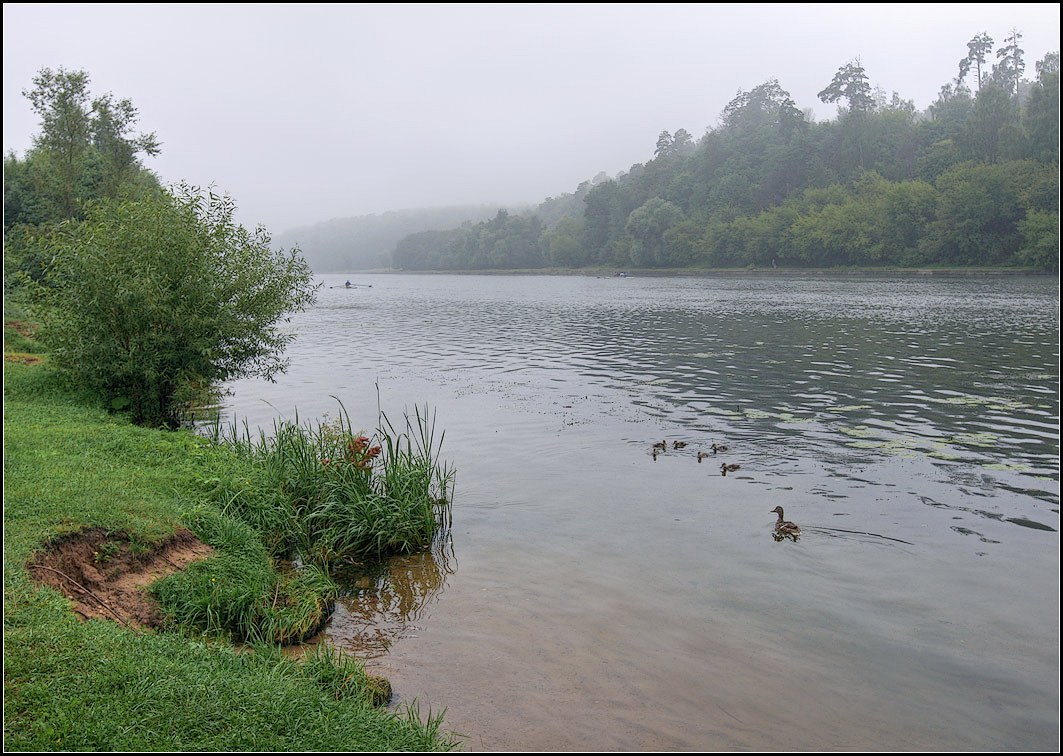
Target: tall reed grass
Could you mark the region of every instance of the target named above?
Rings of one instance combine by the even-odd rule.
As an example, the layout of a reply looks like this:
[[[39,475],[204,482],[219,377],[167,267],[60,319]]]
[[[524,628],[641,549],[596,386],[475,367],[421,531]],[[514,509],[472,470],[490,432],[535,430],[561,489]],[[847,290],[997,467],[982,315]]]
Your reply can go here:
[[[378,428],[371,437],[355,431],[341,402],[337,419],[302,425],[298,419],[275,421],[272,434],[231,425],[226,431],[214,425],[214,440],[231,448],[243,463],[239,474],[219,476],[215,494],[223,510],[254,527],[275,558],[316,565],[330,571],[344,563],[381,559],[390,555],[415,552],[430,547],[435,537],[450,527],[454,473],[438,457],[444,434],[436,436],[435,415],[417,407],[413,418],[405,414],[405,427],[399,431],[382,412]]]

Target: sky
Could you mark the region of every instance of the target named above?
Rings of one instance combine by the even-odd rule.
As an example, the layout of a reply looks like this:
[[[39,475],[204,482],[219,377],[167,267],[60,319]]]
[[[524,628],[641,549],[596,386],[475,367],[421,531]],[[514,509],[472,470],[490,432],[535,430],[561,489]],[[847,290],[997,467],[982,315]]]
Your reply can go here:
[[[24,155],[41,124],[22,93],[42,68],[86,71],[92,94],[129,98],[139,111],[138,132],[155,132],[163,152],[143,162],[165,183],[184,181],[230,194],[238,206],[237,221],[249,227],[263,225],[274,234],[322,221],[401,209],[473,204],[531,205],[567,192],[603,171],[611,176],[652,158],[659,133],[684,128],[696,139],[718,124],[720,113],[735,96],[773,78],[819,120],[834,119],[837,109],[816,99],[840,67],[859,58],[873,86],[913,101],[921,111],[933,102],[942,85],[955,78],[970,39],[986,31],[999,47],[1014,28],[1021,32],[1027,78],[1035,78],[1034,62],[1059,49],[1060,4],[715,4],[34,4],[3,4],[3,151]]]

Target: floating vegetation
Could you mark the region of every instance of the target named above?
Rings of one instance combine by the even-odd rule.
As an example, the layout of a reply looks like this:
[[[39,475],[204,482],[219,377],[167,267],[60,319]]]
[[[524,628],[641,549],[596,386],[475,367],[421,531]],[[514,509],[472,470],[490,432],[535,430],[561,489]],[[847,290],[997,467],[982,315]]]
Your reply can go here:
[[[1016,400],[1000,397],[981,397],[967,394],[947,398],[928,396],[922,397],[927,401],[939,404],[962,406],[986,406],[992,409],[1006,411],[1012,411],[1029,407],[1026,403]]]
[[[747,409],[742,410],[746,418],[756,420],[777,419],[786,422],[798,422],[797,416],[790,412],[771,412],[755,409]]]
[[[940,442],[933,442],[931,450],[927,453],[929,457],[946,461],[960,461],[964,459],[963,455],[958,454],[951,449],[947,444]]]
[[[1022,472],[1027,472],[1032,469],[1029,465],[1021,463],[985,463],[980,466],[985,469],[993,470]]]
[[[879,449],[885,446],[885,441],[870,441],[860,440],[858,441],[851,442],[847,445],[853,448],[864,449]]]
[[[977,433],[968,433],[958,434],[952,437],[951,441],[954,443],[972,446],[984,446],[989,447],[997,445],[1000,438],[999,434],[983,432]]]
[[[868,438],[876,436],[879,432],[879,431],[869,428],[868,426],[861,425],[856,427],[846,428],[840,428],[841,432],[847,435],[862,438]]]

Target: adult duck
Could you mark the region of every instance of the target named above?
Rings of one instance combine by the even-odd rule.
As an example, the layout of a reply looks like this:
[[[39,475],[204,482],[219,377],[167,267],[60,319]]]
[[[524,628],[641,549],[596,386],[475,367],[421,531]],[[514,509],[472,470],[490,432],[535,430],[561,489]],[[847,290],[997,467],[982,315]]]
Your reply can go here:
[[[794,522],[784,520],[784,511],[781,506],[777,506],[771,511],[778,514],[778,518],[775,524],[775,535],[782,537],[790,537],[796,539],[801,533],[800,529]]]

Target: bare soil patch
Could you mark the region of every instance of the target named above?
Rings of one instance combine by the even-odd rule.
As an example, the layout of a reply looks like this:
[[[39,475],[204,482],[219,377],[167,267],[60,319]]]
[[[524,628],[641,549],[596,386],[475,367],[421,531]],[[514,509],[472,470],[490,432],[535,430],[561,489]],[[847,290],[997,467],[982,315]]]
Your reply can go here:
[[[189,531],[183,529],[158,544],[146,544],[130,538],[126,533],[109,531],[103,528],[93,528],[55,540],[33,556],[26,568],[37,582],[51,586],[63,593],[71,602],[73,611],[84,619],[103,618],[140,628],[158,628],[164,620],[162,613],[145,588],[154,582],[214,553],[213,549],[200,541]]]
[[[28,322],[17,320],[8,320],[4,322],[6,326],[11,328],[17,333],[26,338],[34,338],[38,326]]]
[[[44,360],[41,356],[31,354],[10,352],[3,355],[6,361],[18,364],[29,365],[38,364]]]

